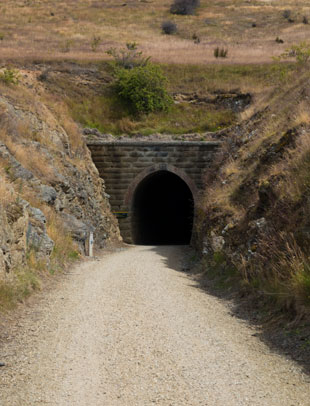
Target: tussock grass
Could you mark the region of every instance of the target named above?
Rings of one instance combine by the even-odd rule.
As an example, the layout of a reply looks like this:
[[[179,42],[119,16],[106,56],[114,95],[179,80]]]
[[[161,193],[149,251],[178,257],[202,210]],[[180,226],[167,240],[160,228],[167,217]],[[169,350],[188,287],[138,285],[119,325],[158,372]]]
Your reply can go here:
[[[69,262],[77,259],[80,257],[77,245],[74,243],[70,234],[68,231],[64,229],[62,220],[61,219],[54,210],[46,206],[42,208],[47,220],[47,233],[51,237],[55,244],[51,259],[50,271],[54,273],[57,269],[61,269]]]
[[[18,144],[12,142],[8,142],[7,145],[10,151],[21,164],[40,178],[47,180],[48,182],[52,182],[55,178],[55,173],[53,168],[46,157],[42,153],[42,152],[31,146],[29,146]]]

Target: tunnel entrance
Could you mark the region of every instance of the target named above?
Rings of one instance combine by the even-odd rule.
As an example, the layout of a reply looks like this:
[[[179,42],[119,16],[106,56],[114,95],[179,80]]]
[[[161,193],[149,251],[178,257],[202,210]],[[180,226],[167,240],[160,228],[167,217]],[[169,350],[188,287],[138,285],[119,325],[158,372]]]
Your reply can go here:
[[[136,244],[151,245],[176,245],[189,244],[191,239],[194,209],[194,202],[192,192],[184,181],[178,176],[168,171],[162,170],[154,173],[143,179],[137,187],[133,197],[132,216],[132,229],[133,241]]]

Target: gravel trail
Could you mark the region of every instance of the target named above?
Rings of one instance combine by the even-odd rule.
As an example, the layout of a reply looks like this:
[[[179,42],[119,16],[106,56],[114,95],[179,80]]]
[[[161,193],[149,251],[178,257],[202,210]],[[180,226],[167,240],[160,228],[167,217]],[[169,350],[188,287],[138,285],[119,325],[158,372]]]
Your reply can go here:
[[[76,267],[67,275],[58,289],[52,289],[41,298],[40,303],[29,308],[12,333],[8,334],[0,349],[0,360],[5,362],[6,366],[0,369],[0,406],[147,406],[155,404],[166,406],[243,406],[310,406],[310,382],[297,365],[281,356],[271,352],[254,334],[255,330],[244,322],[231,316],[229,308],[224,302],[199,290],[191,278],[179,270],[184,247],[152,247],[136,246],[103,256],[99,261],[88,261]]]

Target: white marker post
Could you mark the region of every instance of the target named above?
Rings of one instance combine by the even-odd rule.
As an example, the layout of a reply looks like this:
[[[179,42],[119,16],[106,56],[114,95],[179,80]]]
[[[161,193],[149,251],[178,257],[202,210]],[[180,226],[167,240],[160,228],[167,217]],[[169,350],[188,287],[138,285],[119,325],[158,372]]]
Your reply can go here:
[[[89,256],[92,257],[93,257],[93,249],[94,239],[93,232],[90,232],[89,239]]]

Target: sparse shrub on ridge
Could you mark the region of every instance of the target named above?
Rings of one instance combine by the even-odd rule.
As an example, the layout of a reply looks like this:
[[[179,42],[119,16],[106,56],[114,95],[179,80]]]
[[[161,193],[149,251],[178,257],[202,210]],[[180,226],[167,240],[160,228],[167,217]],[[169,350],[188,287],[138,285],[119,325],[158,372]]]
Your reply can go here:
[[[138,46],[136,42],[126,43],[126,48],[122,49],[110,48],[106,53],[114,58],[112,64],[115,67],[123,68],[127,69],[131,69],[138,66],[146,66],[150,59],[150,57],[145,57],[142,55],[142,51],[138,51]]]
[[[228,49],[220,48],[221,47],[216,47],[214,50],[214,57],[217,58],[221,57],[222,58],[226,58],[228,54]]]
[[[275,42],[282,44],[285,42],[281,39],[282,38],[277,37],[276,36]]]
[[[10,68],[6,68],[2,71],[4,72],[0,72],[0,81],[1,81],[8,85],[13,84],[15,85],[18,84],[19,80],[19,73],[17,70]]]
[[[200,43],[200,39],[198,35],[195,33],[192,35],[192,38],[195,44],[199,44]]]
[[[168,34],[166,35],[171,35],[176,33],[177,31],[177,26],[174,22],[170,21],[164,21],[161,26],[163,33]]]
[[[98,47],[102,41],[102,38],[99,36],[93,36],[91,42],[91,48],[93,52],[96,52]]]
[[[301,42],[301,43],[297,45],[293,45],[292,47],[288,49],[276,59],[285,59],[293,57],[297,59],[296,60],[300,65],[304,65],[309,62],[310,56],[310,43],[308,42]]]
[[[66,53],[70,52],[72,45],[73,47],[74,41],[71,39],[67,39],[61,43],[60,46],[60,51],[64,53]]]
[[[170,12],[173,14],[186,15],[193,15],[196,9],[200,4],[200,0],[174,0],[174,1],[170,8]]]

